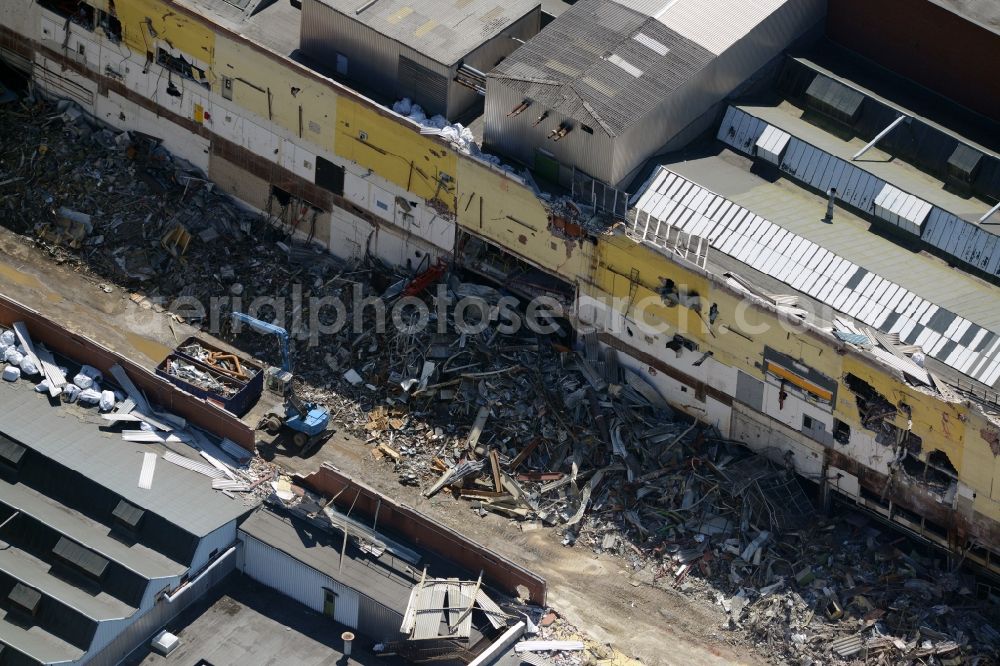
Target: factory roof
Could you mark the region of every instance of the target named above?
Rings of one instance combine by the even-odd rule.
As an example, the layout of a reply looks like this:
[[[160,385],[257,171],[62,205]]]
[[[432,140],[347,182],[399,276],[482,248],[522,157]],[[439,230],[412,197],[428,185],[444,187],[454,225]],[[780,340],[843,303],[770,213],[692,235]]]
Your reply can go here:
[[[929,0],[930,2],[956,14],[969,21],[1000,35],[1000,3],[978,0]]]
[[[324,529],[313,523],[293,516],[283,510],[261,507],[239,526],[241,531],[343,584],[358,591],[388,608],[401,613],[405,610],[411,589],[419,576],[405,564],[386,553],[376,560],[349,542],[342,562],[343,532]]]
[[[345,16],[446,66],[454,65],[480,46],[495,37],[521,18],[540,7],[540,0],[419,0],[316,0]]]
[[[723,268],[739,273],[741,264],[755,273],[750,280],[757,286],[756,273],[768,277],[765,289],[775,284],[789,288],[824,306],[887,333],[899,333],[902,343],[920,345],[931,359],[936,359],[947,372],[960,373],[995,388],[1000,382],[1000,318],[990,305],[1000,296],[997,287],[948,268],[939,260],[904,249],[869,232],[867,222],[838,207],[832,225],[823,222],[825,199],[782,178],[774,182],[750,173],[750,161],[727,151],[684,161],[676,160],[658,167],[633,200],[636,215],[630,234],[671,252],[679,231],[708,242],[710,257],[724,258]],[[827,311],[827,324],[835,318]]]
[[[610,136],[617,136],[641,120],[709,63],[714,56],[710,51],[644,13],[610,0],[581,0],[497,66],[488,76],[516,89],[526,97],[566,117],[575,119]]]
[[[148,580],[181,575],[187,570],[185,566],[140,543],[128,544],[110,536],[111,529],[106,525],[98,522],[21,483],[13,484],[0,480],[0,506],[7,507],[48,527],[56,533],[84,545],[93,551]]]
[[[149,490],[137,487],[145,452],[161,454],[167,450],[165,445],[127,442],[117,433],[108,431],[105,422],[92,410],[52,403],[43,395],[35,392],[28,382],[3,383],[0,416],[0,431],[46,458],[97,484],[116,496],[152,513],[187,533],[200,538],[249,511],[242,502],[234,501],[212,489],[210,482],[200,474],[161,460],[155,467],[152,485]],[[178,452],[183,454],[193,451],[185,445],[178,445]]]
[[[719,55],[745,36],[768,16],[789,3],[806,4],[799,0],[729,0],[615,0],[616,3],[659,21],[686,39],[706,49],[714,55]]]

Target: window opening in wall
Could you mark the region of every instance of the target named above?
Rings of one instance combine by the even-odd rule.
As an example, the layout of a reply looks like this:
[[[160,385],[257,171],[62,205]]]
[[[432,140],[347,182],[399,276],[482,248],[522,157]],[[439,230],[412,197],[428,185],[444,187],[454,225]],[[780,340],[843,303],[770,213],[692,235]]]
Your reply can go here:
[[[306,242],[311,242],[315,234],[319,216],[324,212],[321,208],[275,185],[271,185],[271,189],[266,211],[269,220],[273,226],[289,236],[300,230],[307,234]]]
[[[229,100],[233,99],[233,78],[222,76],[222,95],[224,99]]]
[[[322,157],[317,157],[315,181],[317,185],[341,197],[344,192],[345,171],[343,167],[332,162]]]
[[[845,445],[849,443],[851,434],[850,430],[850,426],[846,423],[838,419],[834,419],[833,439],[838,443]]]
[[[201,69],[188,62],[185,58],[173,55],[163,48],[159,48],[157,52],[157,63],[165,68],[169,71],[196,82],[208,88],[209,86],[204,70]]]
[[[122,26],[114,11],[114,5],[112,1],[109,5],[110,12],[98,11],[97,20],[97,26],[101,28],[109,40],[115,43],[120,43],[122,35]]]
[[[580,127],[582,131],[589,134],[593,134],[594,130],[589,126],[581,123]]]
[[[816,422],[811,416],[807,415],[803,415],[803,427],[808,430],[812,430],[816,428]]]
[[[957,472],[945,453],[939,450],[934,450],[927,457],[927,462],[922,461],[912,452],[907,454],[902,461],[902,468],[906,475],[928,487],[928,489],[939,494],[946,494],[952,485],[957,483]]]
[[[93,30],[94,26],[95,10],[88,5],[78,0],[40,0],[39,4],[44,8],[55,13],[88,30]]]

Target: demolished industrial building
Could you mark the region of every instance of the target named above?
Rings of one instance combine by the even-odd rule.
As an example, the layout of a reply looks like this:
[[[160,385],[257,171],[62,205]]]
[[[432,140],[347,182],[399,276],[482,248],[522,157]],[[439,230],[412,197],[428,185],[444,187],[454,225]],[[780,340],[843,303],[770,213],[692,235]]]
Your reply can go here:
[[[949,64],[959,42],[978,63],[1000,59],[998,24],[948,0],[710,2],[706,0],[411,3],[394,1],[43,0],[0,7],[0,61],[26,83],[19,95],[0,96],[0,213],[4,225],[86,272],[226,339],[255,359],[189,339],[163,359],[149,405],[126,386],[135,369],[67,354],[26,322],[28,333],[55,354],[51,361],[19,340],[5,351],[4,392],[13,402],[103,433],[91,408],[58,404],[59,377],[93,403],[136,456],[120,479],[76,469],[80,452],[32,440],[29,422],[8,423],[3,457],[15,467],[49,459],[121,498],[123,519],[157,511],[128,497],[157,490],[159,474],[182,477],[228,510],[209,526],[162,519],[190,540],[191,553],[160,552],[174,576],[199,576],[198,541],[225,527],[227,543],[272,559],[254,577],[267,586],[277,564],[310,569],[298,600],[354,629],[367,617],[388,651],[417,662],[444,653],[470,663],[523,617],[530,630],[545,595],[522,599],[487,571],[480,600],[479,569],[467,562],[428,568],[398,556],[377,529],[382,510],[368,506],[372,534],[346,527],[357,485],[289,478],[252,453],[263,385],[283,381],[424,495],[463,497],[472,513],[514,519],[524,530],[555,529],[564,543],[622,557],[659,584],[716,594],[732,625],[788,659],[987,660],[999,641],[987,618],[997,589],[969,577],[959,563],[986,577],[1000,575],[1000,242],[994,229],[1000,212],[1000,92],[990,78]],[[383,333],[365,313],[360,330],[333,332],[317,347],[305,342],[329,323],[291,306],[286,314],[299,361],[293,380],[282,374],[274,342],[229,325],[234,301],[288,295],[295,288],[302,298],[421,300],[432,313],[447,298],[473,297],[485,304],[486,326],[463,330],[453,313],[436,314],[439,331]],[[3,644],[41,662],[87,660],[116,643],[100,626],[152,612],[157,600],[103,592],[105,605],[72,611],[88,629],[65,636],[33,610],[62,599],[46,582],[18,579],[11,559],[9,601],[55,638],[15,628]],[[490,318],[509,295],[522,307],[540,297],[559,311],[548,335],[505,332]],[[392,594],[322,596],[359,560],[385,567]],[[97,569],[114,554],[71,536],[38,558]],[[36,500],[110,522],[26,482]],[[903,530],[920,548],[897,548],[880,524]],[[293,534],[313,533],[318,550],[303,555]],[[174,424],[168,397],[193,412]],[[852,511],[816,522],[836,502]],[[841,551],[824,560],[815,543]]]

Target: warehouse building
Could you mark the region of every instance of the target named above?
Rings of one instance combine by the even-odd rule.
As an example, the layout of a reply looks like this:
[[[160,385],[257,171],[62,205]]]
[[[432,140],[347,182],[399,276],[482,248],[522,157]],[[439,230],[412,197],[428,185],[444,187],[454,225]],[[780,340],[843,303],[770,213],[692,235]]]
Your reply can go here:
[[[106,431],[106,423],[95,412],[72,405],[51,404],[47,397],[35,392],[28,381],[0,385],[0,540],[0,636],[4,664],[116,663],[235,567],[236,522],[252,508],[212,490],[209,478],[165,461],[155,466],[149,489],[137,486],[147,453],[163,454],[167,445],[132,443]],[[194,451],[182,443],[175,452]]]
[[[454,121],[477,103],[485,88],[484,74],[540,30],[541,12],[539,0],[515,0],[499,3],[494,0],[427,0],[418,3],[411,0],[304,0],[302,4],[301,50],[307,57],[325,64],[339,76],[358,83],[360,89],[394,100],[409,98],[424,108],[428,115],[441,114]]]
[[[341,558],[342,536],[313,521],[279,510],[261,509],[240,525],[239,537],[243,545],[243,571],[249,577],[346,626],[376,640],[390,641],[401,639],[400,628],[410,591],[416,579],[406,562],[389,553],[371,559],[351,544]]]
[[[819,0],[771,0],[753,3],[700,0],[581,0],[487,75],[484,147],[531,166],[542,178],[568,185],[574,168],[615,187],[668,142],[678,143],[706,129],[713,116],[705,113],[822,20],[826,2]]]

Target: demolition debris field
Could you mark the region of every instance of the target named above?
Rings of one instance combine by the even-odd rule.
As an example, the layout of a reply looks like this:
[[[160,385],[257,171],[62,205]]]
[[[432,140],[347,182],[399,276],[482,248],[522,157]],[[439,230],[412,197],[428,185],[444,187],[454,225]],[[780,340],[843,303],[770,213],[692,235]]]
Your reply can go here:
[[[302,398],[326,405],[339,432],[353,435],[364,456],[399,480],[401,497],[421,497],[429,509],[451,512],[452,523],[505,520],[496,534],[520,530],[526,539],[558,544],[579,563],[581,552],[615,558],[621,595],[648,598],[647,589],[661,589],[661,623],[673,614],[662,609],[684,603],[716,607],[717,626],[700,627],[701,634],[774,663],[993,663],[1000,644],[996,604],[973,577],[949,565],[946,559],[851,511],[822,519],[813,504],[815,489],[775,463],[672,411],[642,375],[625,367],[618,356],[584,334],[575,351],[563,340],[523,330],[506,335],[490,324],[478,332],[460,331],[449,315],[441,333],[436,324],[421,332],[379,331],[369,320],[360,332],[347,327],[312,347],[300,341],[295,350],[296,388]],[[371,258],[346,263],[290,238],[277,202],[269,218],[248,213],[213,188],[196,168],[170,156],[154,138],[116,132],[93,125],[72,106],[37,105],[0,108],[0,217],[4,226],[34,242],[58,262],[147,300],[239,296],[244,301],[301,290],[302,297],[337,297],[350,309],[356,293],[395,300],[413,275],[392,270]],[[274,340],[223,328],[218,334],[271,365],[281,364]],[[503,292],[453,273],[446,278],[452,296],[475,296],[493,308]],[[210,315],[180,311],[191,324],[210,324]],[[608,607],[619,607],[627,600],[607,598]],[[638,622],[657,623],[657,612]]]

